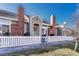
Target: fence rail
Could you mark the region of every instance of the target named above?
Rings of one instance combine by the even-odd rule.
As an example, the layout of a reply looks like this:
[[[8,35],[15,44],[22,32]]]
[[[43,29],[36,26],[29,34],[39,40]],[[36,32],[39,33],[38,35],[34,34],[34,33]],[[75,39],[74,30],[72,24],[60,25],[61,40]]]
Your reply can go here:
[[[65,41],[76,40],[71,36],[57,36],[51,37],[50,35],[48,38],[48,42],[52,42],[61,41]]]
[[[5,47],[19,46],[25,45],[36,44],[47,43],[59,41],[72,40],[74,40],[72,36],[48,36],[44,37],[38,36],[0,36],[0,48]],[[42,41],[43,39],[43,43]]]

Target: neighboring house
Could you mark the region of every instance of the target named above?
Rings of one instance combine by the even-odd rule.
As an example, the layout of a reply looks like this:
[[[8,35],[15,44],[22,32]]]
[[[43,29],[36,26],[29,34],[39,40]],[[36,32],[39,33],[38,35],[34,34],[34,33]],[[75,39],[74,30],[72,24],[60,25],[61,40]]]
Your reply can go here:
[[[66,22],[65,22],[61,25],[57,24],[56,21],[56,16],[52,15],[50,17],[50,24],[48,28],[49,28],[48,33],[50,36],[70,36],[71,32],[71,31],[68,27],[67,29]]]
[[[71,36],[72,31],[73,30],[67,27],[65,22],[61,25],[57,25],[56,28],[57,32],[56,30],[56,35],[59,36]]]
[[[63,25],[58,25],[57,23],[56,28],[56,35],[59,36],[65,36],[66,34],[65,35],[65,30],[66,30]]]

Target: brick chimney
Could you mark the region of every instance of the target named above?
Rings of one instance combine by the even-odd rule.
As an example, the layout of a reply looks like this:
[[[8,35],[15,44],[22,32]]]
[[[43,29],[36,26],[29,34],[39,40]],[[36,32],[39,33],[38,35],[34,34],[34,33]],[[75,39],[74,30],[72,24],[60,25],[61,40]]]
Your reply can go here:
[[[11,35],[14,36],[23,36],[24,34],[24,10],[23,6],[20,5],[18,9],[18,21],[16,22],[12,21],[11,28]]]
[[[54,34],[55,35],[56,26],[55,28],[56,24],[56,17],[53,15],[51,15],[50,18],[50,28],[48,29],[48,33],[49,35]]]
[[[24,34],[24,9],[22,5],[20,5],[18,9],[18,28],[17,26],[18,30],[18,34],[19,36],[23,36]]]
[[[52,26],[52,27],[56,25],[56,17],[53,15],[51,15],[50,18],[50,26]]]

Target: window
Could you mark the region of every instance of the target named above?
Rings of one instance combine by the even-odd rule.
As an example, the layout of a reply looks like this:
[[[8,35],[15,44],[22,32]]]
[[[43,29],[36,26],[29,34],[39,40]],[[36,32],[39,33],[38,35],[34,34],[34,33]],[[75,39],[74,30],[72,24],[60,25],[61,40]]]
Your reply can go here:
[[[9,26],[7,25],[2,25],[2,30],[3,36],[6,32],[9,33]]]
[[[47,27],[47,25],[43,25],[41,26]]]
[[[57,34],[58,36],[62,36],[62,29],[61,28],[57,28]]]

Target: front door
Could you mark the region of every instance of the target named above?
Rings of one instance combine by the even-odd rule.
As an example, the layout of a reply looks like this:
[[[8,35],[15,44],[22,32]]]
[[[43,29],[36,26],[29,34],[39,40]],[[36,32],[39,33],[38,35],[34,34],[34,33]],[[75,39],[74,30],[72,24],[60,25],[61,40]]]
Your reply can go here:
[[[33,27],[34,31],[34,36],[39,36],[39,24],[34,24],[34,29]]]

